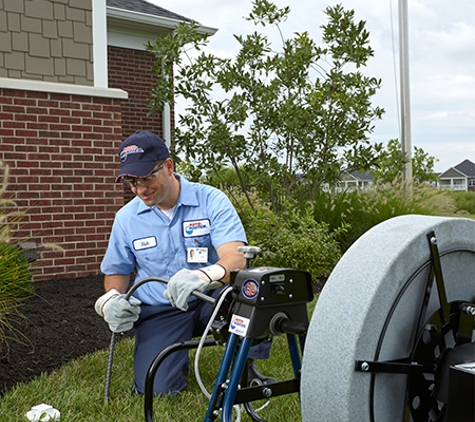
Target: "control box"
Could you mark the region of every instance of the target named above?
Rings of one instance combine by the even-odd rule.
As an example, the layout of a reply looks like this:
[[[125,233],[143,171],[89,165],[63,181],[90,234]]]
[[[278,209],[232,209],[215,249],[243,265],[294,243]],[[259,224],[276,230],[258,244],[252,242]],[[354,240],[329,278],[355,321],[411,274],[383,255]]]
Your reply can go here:
[[[309,272],[305,271],[284,268],[268,267],[256,267],[252,268],[233,272],[231,276],[231,284],[235,287],[234,292],[237,301],[259,307],[271,306],[284,303],[295,303],[310,302],[313,298],[311,276]]]
[[[234,305],[230,331],[238,333],[244,337],[261,339],[272,334],[270,329],[271,321],[277,314],[297,323],[308,324],[308,317],[306,303],[313,300],[313,292],[310,272],[285,268],[267,267],[254,267],[247,269],[232,272],[230,283],[233,287],[233,294]]]

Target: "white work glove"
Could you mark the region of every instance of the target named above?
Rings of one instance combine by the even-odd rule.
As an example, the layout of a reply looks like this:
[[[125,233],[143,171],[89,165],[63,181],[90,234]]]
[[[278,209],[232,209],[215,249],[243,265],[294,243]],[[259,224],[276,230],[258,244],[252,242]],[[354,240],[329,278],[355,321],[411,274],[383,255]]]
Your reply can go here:
[[[128,300],[124,298],[126,296],[115,289],[112,289],[96,300],[95,309],[98,314],[103,317],[108,324],[111,331],[117,333],[125,332],[133,328],[133,324],[139,317],[141,301],[132,296]]]
[[[170,301],[173,306],[184,311],[188,310],[188,300],[193,291],[203,292],[221,287],[224,284],[220,281],[226,274],[225,268],[218,264],[216,264],[196,270],[183,269],[179,271],[173,276],[169,280],[167,287],[163,295],[164,298]]]

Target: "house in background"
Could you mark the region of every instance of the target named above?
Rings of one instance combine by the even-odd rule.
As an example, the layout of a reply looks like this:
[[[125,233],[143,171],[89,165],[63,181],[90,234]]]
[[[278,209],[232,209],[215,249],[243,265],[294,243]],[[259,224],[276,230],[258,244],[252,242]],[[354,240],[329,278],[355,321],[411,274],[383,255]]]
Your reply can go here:
[[[467,159],[459,164],[445,171],[439,175],[439,180],[438,187],[441,189],[450,189],[454,191],[475,191],[475,164]]]
[[[462,162],[438,175],[438,181],[430,184],[440,189],[450,189],[454,191],[475,191],[475,164],[467,159]],[[373,186],[373,177],[370,171],[362,173],[357,171],[343,174],[341,181],[336,189],[337,193],[345,190],[364,189],[369,188]]]
[[[354,171],[350,173],[346,173],[342,176],[342,180],[338,187],[338,191],[358,189],[365,189],[373,185],[373,177],[370,171],[365,171],[367,172],[362,173],[358,171]]]
[[[190,19],[141,0],[0,0],[0,162],[9,168],[8,190],[5,194],[16,202],[17,210],[26,213],[15,236],[40,246],[38,257],[32,268],[35,281],[58,278],[75,278],[99,273],[99,265],[106,248],[114,215],[127,199],[127,194],[122,185],[114,182],[119,163],[117,149],[123,139],[138,129],[152,130],[169,142],[174,110],[166,107],[160,115],[149,117],[147,104],[156,76],[152,75],[154,56],[145,50],[145,43],[172,31],[179,23]],[[48,242],[62,247],[64,252],[42,248]],[[200,32],[213,34],[217,29],[201,26]],[[5,176],[0,166],[0,178]]]

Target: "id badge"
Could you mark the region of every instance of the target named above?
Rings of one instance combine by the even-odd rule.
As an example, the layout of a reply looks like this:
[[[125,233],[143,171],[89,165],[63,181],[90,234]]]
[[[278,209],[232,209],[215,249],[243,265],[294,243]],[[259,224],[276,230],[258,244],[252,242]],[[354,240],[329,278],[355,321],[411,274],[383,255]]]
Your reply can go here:
[[[190,247],[187,251],[187,262],[190,263],[207,263],[208,261],[208,248],[204,247]]]

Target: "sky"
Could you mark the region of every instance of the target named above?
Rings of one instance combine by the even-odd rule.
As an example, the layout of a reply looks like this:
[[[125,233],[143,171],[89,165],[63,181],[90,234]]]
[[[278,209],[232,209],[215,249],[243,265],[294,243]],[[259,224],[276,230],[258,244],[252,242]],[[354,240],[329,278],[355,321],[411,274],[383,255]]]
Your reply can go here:
[[[407,0],[408,20],[410,115],[411,139],[412,145],[439,159],[434,169],[440,173],[467,159],[475,163],[475,2],[466,0]],[[371,141],[385,144],[391,139],[400,138],[400,85],[398,0],[273,0],[278,7],[290,6],[291,11],[288,20],[282,26],[284,37],[291,38],[295,32],[307,31],[312,39],[321,45],[322,26],[328,22],[324,11],[327,7],[342,4],[345,10],[355,10],[355,21],[366,21],[366,28],[370,33],[370,44],[374,51],[374,56],[363,71],[366,75],[382,79],[382,87],[373,98],[373,105],[386,109],[382,120],[375,121],[376,127],[370,137]],[[210,39],[209,51],[223,57],[233,57],[239,49],[239,45],[232,35],[246,35],[256,31],[267,35],[276,50],[280,50],[279,36],[274,28],[264,29],[244,20],[252,8],[251,0],[147,0],[152,3],[197,21],[202,25],[219,29]]]

